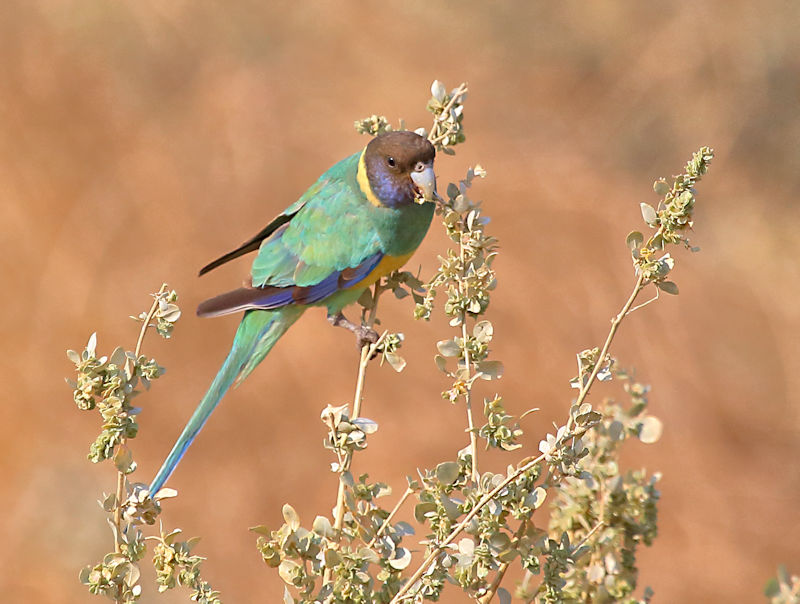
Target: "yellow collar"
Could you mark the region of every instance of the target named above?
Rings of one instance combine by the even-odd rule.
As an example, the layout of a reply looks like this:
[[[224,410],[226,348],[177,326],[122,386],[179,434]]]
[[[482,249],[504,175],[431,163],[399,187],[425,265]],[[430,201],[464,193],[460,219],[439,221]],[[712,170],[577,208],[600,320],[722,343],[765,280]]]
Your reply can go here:
[[[357,173],[357,181],[361,191],[372,205],[379,207],[385,207],[374,193],[369,183],[366,172],[366,168],[364,159],[366,147],[359,158]]]

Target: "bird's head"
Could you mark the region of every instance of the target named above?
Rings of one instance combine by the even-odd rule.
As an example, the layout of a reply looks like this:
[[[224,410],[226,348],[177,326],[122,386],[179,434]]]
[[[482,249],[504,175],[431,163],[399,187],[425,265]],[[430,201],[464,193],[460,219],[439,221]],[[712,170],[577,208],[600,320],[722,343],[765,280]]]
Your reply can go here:
[[[366,180],[371,194],[383,206],[396,207],[413,203],[415,199],[421,197],[426,200],[432,200],[436,190],[436,183],[433,167],[435,152],[433,145],[425,138],[413,132],[407,131],[393,131],[378,135],[367,145],[362,155],[359,167],[359,181],[363,189]]]

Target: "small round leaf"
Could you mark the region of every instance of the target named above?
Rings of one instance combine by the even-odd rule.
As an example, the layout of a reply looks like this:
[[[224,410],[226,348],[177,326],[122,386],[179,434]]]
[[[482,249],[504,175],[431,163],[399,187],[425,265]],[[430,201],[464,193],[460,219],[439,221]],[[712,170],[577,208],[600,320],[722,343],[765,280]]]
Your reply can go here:
[[[651,444],[656,442],[660,439],[663,429],[663,424],[658,418],[651,416],[643,418],[643,419],[640,425],[639,438],[644,444]]]

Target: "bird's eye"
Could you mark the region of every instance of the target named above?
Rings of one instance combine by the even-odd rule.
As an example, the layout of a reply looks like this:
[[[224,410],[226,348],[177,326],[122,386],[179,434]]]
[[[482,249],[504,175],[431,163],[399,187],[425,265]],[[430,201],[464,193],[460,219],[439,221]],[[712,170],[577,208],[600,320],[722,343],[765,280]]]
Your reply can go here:
[[[386,159],[389,166],[391,167],[395,167],[396,163],[394,158],[390,156],[389,155]]]
[[[413,169],[417,172],[421,172],[425,170],[426,169],[426,165],[425,163],[420,161],[421,162],[417,162]]]

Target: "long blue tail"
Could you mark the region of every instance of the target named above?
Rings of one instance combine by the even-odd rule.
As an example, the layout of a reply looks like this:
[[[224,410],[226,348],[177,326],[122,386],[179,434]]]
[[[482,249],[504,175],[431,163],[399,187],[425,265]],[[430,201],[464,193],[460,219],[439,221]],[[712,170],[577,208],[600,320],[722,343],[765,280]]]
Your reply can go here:
[[[269,352],[278,340],[299,317],[305,309],[297,306],[288,306],[275,311],[254,310],[246,312],[236,334],[231,350],[208,390],[196,409],[149,487],[150,494],[154,494],[162,488],[207,420],[222,398],[237,378],[242,381]]]

